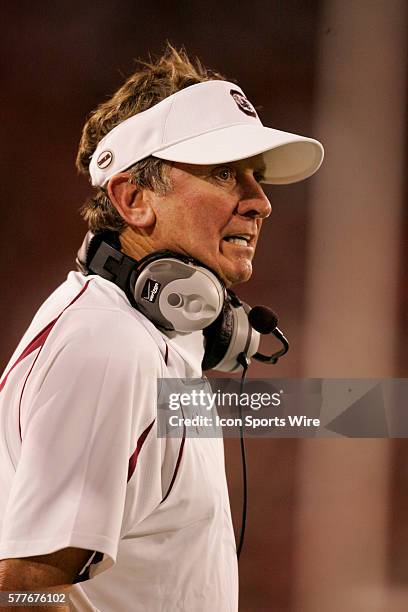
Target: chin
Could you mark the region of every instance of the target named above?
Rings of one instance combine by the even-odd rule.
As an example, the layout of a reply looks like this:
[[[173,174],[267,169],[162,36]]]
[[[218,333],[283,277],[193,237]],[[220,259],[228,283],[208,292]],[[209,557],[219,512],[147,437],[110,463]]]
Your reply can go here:
[[[228,288],[234,285],[246,282],[252,277],[252,265],[250,261],[246,260],[238,262],[229,261],[226,265],[208,258],[198,257],[195,255],[191,255],[200,261],[216,274],[220,278],[227,288]]]
[[[226,271],[223,275],[223,280],[225,284],[228,288],[234,285],[246,282],[251,278],[252,274],[252,265],[243,269]]]

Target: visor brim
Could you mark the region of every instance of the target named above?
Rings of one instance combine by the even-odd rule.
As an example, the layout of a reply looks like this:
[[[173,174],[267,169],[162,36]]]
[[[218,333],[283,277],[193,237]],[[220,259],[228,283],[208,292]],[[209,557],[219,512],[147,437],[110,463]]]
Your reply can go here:
[[[193,164],[208,165],[232,162],[263,154],[265,166],[264,178],[262,182],[270,184],[288,184],[297,182],[309,177],[317,171],[323,161],[324,153],[322,145],[316,140],[259,125],[238,124],[218,129],[193,137],[156,151],[152,155],[165,160]]]

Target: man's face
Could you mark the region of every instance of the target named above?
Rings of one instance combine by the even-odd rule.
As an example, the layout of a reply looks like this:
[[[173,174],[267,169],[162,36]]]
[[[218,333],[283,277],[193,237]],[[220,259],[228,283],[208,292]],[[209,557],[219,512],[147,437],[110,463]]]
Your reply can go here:
[[[151,245],[157,250],[165,248],[194,257],[202,262],[215,272],[228,286],[248,280],[252,273],[252,262],[263,219],[271,213],[271,206],[259,183],[263,173],[263,160],[260,156],[226,164],[204,166],[174,163],[170,170],[172,188],[164,197],[150,191],[150,202],[156,216],[156,224],[150,236]]]

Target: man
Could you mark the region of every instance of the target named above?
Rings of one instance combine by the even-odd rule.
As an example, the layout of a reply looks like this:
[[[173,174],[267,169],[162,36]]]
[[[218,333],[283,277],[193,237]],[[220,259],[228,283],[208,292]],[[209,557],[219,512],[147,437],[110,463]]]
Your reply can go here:
[[[157,379],[170,377],[187,378],[200,377],[204,346],[202,329],[208,325],[208,303],[224,296],[224,288],[251,278],[252,261],[263,220],[269,216],[272,209],[260,183],[290,183],[310,176],[322,162],[322,147],[317,141],[263,127],[255,110],[240,88],[170,47],[159,61],[144,65],[107,101],[100,105],[85,125],[77,159],[78,168],[90,177],[97,193],[82,209],[95,238],[79,254],[82,272],[73,272],[41,307],[10,361],[0,382],[1,450],[0,551],[0,589],[10,591],[72,586],[70,593],[75,610],[125,611],[236,611],[238,606],[236,553],[225,477],[222,440],[157,438]],[[158,306],[151,285],[143,283],[141,296],[137,295],[138,272],[126,287],[111,279],[119,278],[117,253],[126,265],[138,259],[150,263],[162,250],[171,251],[173,259],[164,261],[164,275],[180,270],[182,284],[198,274],[198,288],[192,300],[170,295],[160,319],[145,309]],[[100,267],[94,262],[105,237],[112,256]],[[185,322],[167,326],[168,319],[181,320]]]

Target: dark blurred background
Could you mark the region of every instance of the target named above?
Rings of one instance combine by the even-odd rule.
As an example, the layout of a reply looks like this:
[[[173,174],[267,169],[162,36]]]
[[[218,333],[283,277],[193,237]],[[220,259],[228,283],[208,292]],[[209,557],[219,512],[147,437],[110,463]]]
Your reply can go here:
[[[408,354],[405,338],[408,299],[405,264],[407,227],[406,178],[407,9],[405,0],[253,0],[249,2],[139,2],[103,0],[87,3],[66,0],[2,2],[1,19],[2,70],[1,121],[2,218],[1,271],[4,292],[1,299],[1,367],[6,363],[38,306],[73,268],[74,257],[86,229],[77,211],[92,188],[76,174],[74,162],[82,126],[89,112],[112,93],[134,69],[134,59],[161,53],[166,39],[200,58],[205,64],[237,80],[267,125],[321,139],[326,147],[326,162],[315,177],[297,185],[267,188],[274,212],[263,228],[252,280],[237,291],[249,304],[266,303],[280,314],[280,325],[292,342],[289,355],[275,368],[255,363],[250,374],[254,377],[406,377]],[[408,608],[408,455],[406,441],[329,439],[311,440],[248,440],[249,514],[246,542],[240,566],[240,611],[359,612],[397,612]],[[226,443],[231,500],[237,527],[240,519],[241,472],[237,440]]]

